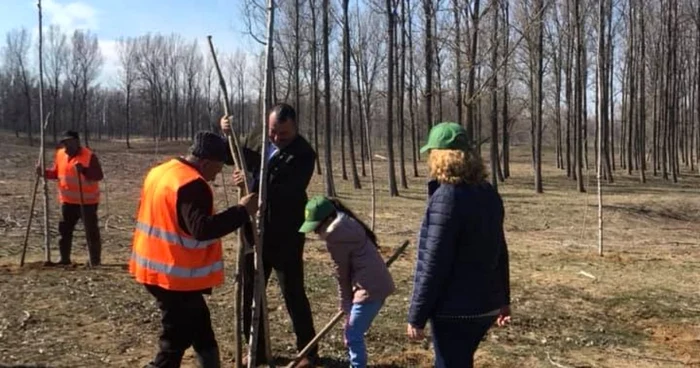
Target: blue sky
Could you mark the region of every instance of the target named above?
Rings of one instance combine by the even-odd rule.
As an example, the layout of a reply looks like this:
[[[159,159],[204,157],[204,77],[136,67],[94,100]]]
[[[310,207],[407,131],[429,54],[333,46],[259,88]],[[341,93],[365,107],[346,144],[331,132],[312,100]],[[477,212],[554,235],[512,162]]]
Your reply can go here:
[[[227,52],[242,50],[249,52],[257,52],[261,47],[245,34],[245,23],[243,15],[243,0],[42,0],[45,30],[49,24],[56,24],[69,33],[76,29],[89,29],[98,36],[105,61],[102,82],[108,82],[116,73],[118,62],[116,47],[116,40],[121,37],[138,36],[149,32],[166,34],[177,33],[189,40],[198,38],[201,46],[206,46],[206,36],[211,34],[216,47],[222,51]],[[34,30],[38,25],[36,0],[0,0],[0,34],[4,45],[4,36],[9,30],[22,27]]]

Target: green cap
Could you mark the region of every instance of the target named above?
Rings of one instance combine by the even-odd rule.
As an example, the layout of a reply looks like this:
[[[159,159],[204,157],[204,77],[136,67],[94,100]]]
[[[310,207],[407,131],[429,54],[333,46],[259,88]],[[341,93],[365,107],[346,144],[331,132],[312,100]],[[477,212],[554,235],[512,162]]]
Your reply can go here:
[[[465,129],[459,124],[452,122],[442,122],[432,127],[429,133],[428,142],[420,150],[421,154],[433,149],[459,149],[466,150],[469,146]]]
[[[302,233],[308,233],[313,231],[329,216],[334,213],[335,207],[329,199],[323,196],[316,196],[311,199],[308,202],[305,209],[305,221],[299,230]]]

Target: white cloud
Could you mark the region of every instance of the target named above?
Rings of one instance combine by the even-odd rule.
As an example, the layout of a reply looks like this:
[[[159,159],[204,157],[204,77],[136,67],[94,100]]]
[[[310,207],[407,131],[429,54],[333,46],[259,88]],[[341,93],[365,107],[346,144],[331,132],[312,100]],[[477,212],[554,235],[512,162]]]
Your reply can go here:
[[[100,50],[102,54],[104,62],[101,74],[100,75],[99,82],[104,85],[113,86],[117,85],[118,81],[119,63],[120,63],[117,45],[117,41],[113,40],[104,40],[100,39],[99,44]]]
[[[94,31],[99,28],[99,13],[94,7],[79,1],[70,2],[63,4],[56,0],[44,0],[42,3],[43,11],[47,18],[47,23],[59,25],[63,31],[69,34],[78,29],[90,30]]]

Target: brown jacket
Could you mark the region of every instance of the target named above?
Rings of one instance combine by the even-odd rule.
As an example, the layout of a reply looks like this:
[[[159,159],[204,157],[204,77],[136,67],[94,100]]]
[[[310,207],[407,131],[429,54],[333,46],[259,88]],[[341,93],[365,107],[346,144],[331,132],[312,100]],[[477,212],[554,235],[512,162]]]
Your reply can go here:
[[[336,275],[338,282],[338,290],[341,310],[349,314],[353,303],[361,303],[371,301],[382,301],[394,292],[395,285],[386,265],[374,243],[369,239],[363,227],[356,220],[339,211],[338,215],[328,227],[322,237],[326,242],[327,248],[335,264]]]

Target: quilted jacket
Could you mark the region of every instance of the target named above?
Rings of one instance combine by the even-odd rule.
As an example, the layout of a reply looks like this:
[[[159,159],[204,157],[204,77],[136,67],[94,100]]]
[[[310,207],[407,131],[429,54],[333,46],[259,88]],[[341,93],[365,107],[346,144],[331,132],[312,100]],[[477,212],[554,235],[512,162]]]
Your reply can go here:
[[[409,312],[408,322],[415,327],[424,328],[428,319],[439,318],[469,317],[490,312],[510,303],[508,252],[503,230],[504,210],[501,197],[488,182],[477,184],[438,184],[434,181],[428,184],[429,198],[427,207],[420,229],[413,290]]]

